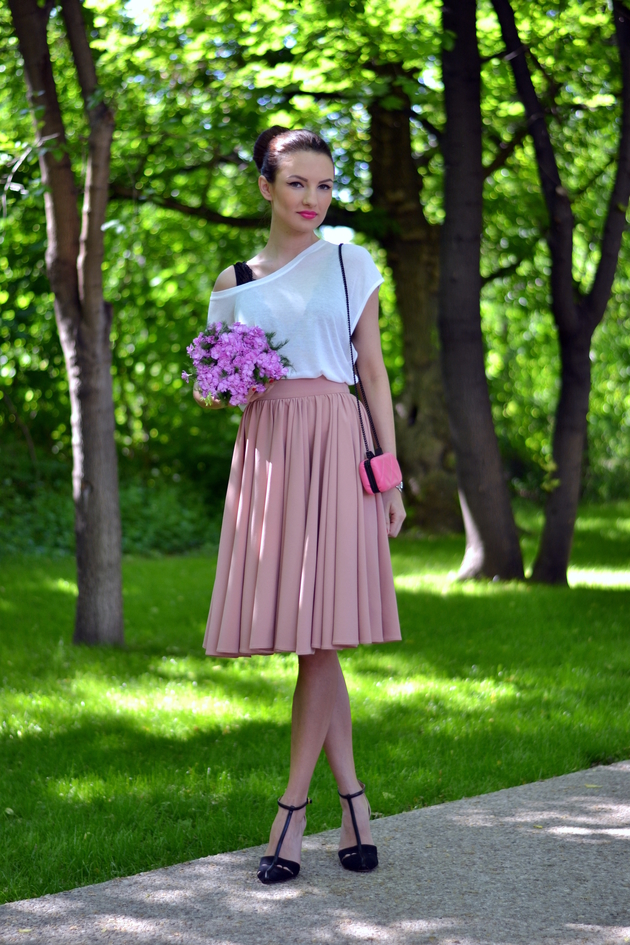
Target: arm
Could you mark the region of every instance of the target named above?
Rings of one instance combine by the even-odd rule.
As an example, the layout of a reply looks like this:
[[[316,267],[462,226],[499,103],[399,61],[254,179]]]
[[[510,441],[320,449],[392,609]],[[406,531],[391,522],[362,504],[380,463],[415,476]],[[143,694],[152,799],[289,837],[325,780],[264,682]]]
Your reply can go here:
[[[236,277],[234,267],[230,266],[219,274],[214,286],[213,291],[221,291],[236,286]],[[225,405],[222,401],[214,399],[207,400],[203,398],[200,392],[193,386],[193,397],[197,404],[204,409],[220,409]]]
[[[375,427],[383,450],[396,455],[396,447],[393,408],[388,375],[383,360],[378,319],[378,290],[374,290],[368,301],[353,334],[353,342],[357,351],[357,365],[370,407]],[[397,537],[406,515],[400,493],[395,487],[382,495],[389,537]]]

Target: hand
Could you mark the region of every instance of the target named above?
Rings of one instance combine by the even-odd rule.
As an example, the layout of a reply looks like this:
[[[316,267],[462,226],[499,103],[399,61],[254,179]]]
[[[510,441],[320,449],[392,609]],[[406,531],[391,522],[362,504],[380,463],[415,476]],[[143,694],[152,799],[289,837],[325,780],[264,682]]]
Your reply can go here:
[[[204,398],[200,391],[195,387],[193,390],[193,395],[194,399],[198,405],[207,410],[212,409],[219,409],[226,406],[225,402],[221,399],[212,397]],[[248,394],[248,403],[250,403],[252,399],[257,393],[255,388],[251,387]],[[275,381],[271,380],[267,386],[269,388]]]
[[[225,406],[224,402],[217,398],[204,398],[200,391],[196,387],[193,391],[193,396],[196,403],[204,409],[219,409]]]
[[[388,537],[396,537],[399,533],[406,516],[401,494],[397,488],[393,488],[383,494],[383,500]]]
[[[254,397],[259,396],[259,393],[253,385],[249,390],[247,403],[250,404]],[[275,382],[272,378],[266,385],[265,390],[269,390]]]

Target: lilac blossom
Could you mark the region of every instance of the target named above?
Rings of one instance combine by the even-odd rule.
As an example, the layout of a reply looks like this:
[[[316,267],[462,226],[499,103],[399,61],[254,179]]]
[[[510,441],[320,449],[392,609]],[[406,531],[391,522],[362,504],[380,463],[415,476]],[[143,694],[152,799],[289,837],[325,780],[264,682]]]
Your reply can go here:
[[[257,326],[248,326],[237,322],[230,326],[218,322],[211,325],[195,338],[186,350],[193,363],[193,372],[182,371],[182,377],[187,384],[191,378],[196,378],[197,387],[204,398],[211,396],[233,406],[246,405],[251,389],[262,394],[270,382],[285,377],[291,365],[288,359],[277,352],[287,341],[278,344],[273,341],[274,335]]]

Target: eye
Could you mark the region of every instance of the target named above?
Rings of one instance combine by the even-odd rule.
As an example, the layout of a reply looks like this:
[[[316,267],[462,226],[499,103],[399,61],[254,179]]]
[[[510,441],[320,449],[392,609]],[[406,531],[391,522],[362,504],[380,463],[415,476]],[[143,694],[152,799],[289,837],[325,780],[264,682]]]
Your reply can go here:
[[[289,182],[289,186],[293,188],[297,188],[303,186],[301,182],[299,181],[291,181],[293,182]]]
[[[332,189],[330,184],[325,183],[320,185],[320,189],[323,189],[328,191]]]

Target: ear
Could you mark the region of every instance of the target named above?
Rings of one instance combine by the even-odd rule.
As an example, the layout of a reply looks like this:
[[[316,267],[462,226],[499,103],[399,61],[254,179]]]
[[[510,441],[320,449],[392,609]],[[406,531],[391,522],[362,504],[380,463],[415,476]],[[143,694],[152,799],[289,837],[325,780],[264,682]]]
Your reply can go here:
[[[269,181],[261,174],[258,179],[258,185],[261,193],[264,199],[272,203],[273,195],[271,189]]]

